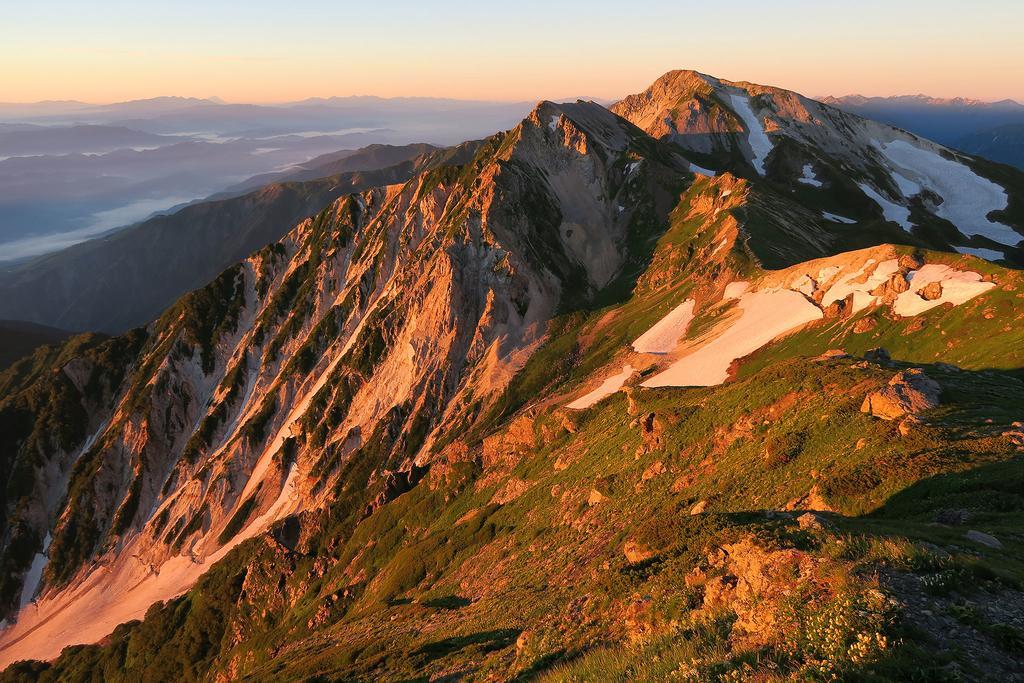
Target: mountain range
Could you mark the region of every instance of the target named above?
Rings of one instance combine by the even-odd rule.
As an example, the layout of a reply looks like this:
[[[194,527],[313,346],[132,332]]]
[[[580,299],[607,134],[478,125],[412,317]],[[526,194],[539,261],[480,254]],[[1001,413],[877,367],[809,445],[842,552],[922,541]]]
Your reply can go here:
[[[512,129],[445,151],[413,149],[395,166],[294,181],[188,208],[77,259],[124,258],[104,293],[88,294],[90,319],[121,288],[154,289],[180,270],[186,276],[148,299],[147,307],[107,316],[112,337],[86,333],[38,350],[0,374],[2,525],[0,535],[1,680],[1018,680],[1024,631],[1024,485],[1022,417],[1024,173],[782,89],[675,70],[615,104],[540,102]],[[194,250],[161,263],[146,243],[161,227]],[[50,315],[87,284],[58,281],[79,266],[54,266]],[[226,254],[216,230],[249,231],[232,266],[209,272]],[[170,304],[171,291],[207,281]]]
[[[446,146],[491,134],[495,130],[513,125],[530,108],[530,104],[420,98],[346,98],[275,105],[229,104],[213,100],[167,97],[105,105],[60,102],[29,105],[0,105],[0,266],[6,268],[84,241],[237,187],[253,176],[281,176],[326,162],[318,157],[377,144],[401,146],[415,142]],[[266,179],[246,187],[252,189],[270,182]]]
[[[995,161],[1012,165],[1024,170],[1024,152],[1021,148],[1021,129],[1024,125],[1024,105],[1012,100],[988,102],[964,98],[943,99],[925,96],[867,97],[855,95],[840,97],[826,97],[822,101],[846,110],[902,128],[946,145]]]

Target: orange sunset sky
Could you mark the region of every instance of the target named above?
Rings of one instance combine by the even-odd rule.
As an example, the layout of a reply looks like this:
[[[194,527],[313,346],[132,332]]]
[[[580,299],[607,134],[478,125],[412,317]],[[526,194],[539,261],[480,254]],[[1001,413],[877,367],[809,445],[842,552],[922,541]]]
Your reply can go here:
[[[692,68],[725,78],[773,84],[815,95],[859,93],[869,95],[907,94],[1024,100],[1024,43],[1020,36],[1024,9],[1016,0],[846,2],[820,1],[733,2],[537,2],[533,0],[506,3],[313,0],[236,2],[184,0],[175,3],[44,0],[6,4],[0,31],[0,102],[60,99],[106,102],[166,95],[218,96],[228,101],[269,102],[335,95],[426,96],[510,100],[579,96],[614,98],[640,89],[667,69]]]

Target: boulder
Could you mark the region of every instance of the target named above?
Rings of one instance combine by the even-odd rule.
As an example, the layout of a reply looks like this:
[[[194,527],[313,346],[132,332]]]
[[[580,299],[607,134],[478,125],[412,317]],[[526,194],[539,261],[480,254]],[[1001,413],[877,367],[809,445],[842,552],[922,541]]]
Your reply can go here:
[[[1011,443],[1019,448],[1024,448],[1024,423],[1019,421],[1015,421],[1011,424],[1011,428],[1002,432],[1002,436],[1006,437]]]
[[[641,481],[647,481],[665,472],[665,467],[662,461],[658,460],[645,469],[641,476]]]
[[[522,653],[529,645],[532,638],[532,634],[529,630],[525,630],[520,633],[517,639],[515,646],[517,655],[518,654]]]
[[[877,286],[870,294],[880,297],[886,301],[892,301],[900,294],[909,290],[909,284],[903,272],[896,272],[891,275],[887,281]]]
[[[975,530],[970,530],[965,533],[965,538],[972,541],[990,548],[997,549],[1002,549],[1003,545],[998,539],[991,535]]]
[[[937,512],[935,516],[935,521],[940,524],[947,525],[961,525],[965,523],[970,519],[971,515],[970,511],[962,509],[944,509]]]
[[[801,529],[815,531],[823,530],[832,525],[822,517],[812,512],[807,512],[797,517],[797,521]]]
[[[941,299],[943,291],[941,282],[937,281],[929,283],[919,290],[919,295],[924,299],[928,301],[933,301]]]
[[[861,407],[861,411],[882,419],[889,420],[899,419],[907,415],[915,415],[934,408],[940,404],[941,386],[929,377],[920,369],[912,368],[896,374],[889,382],[887,386],[866,396]]]
[[[693,516],[704,513],[708,506],[708,500],[701,500],[696,503],[690,510],[690,515]]]
[[[853,325],[853,333],[861,334],[873,330],[877,325],[877,321],[871,317],[865,317],[860,319]]]

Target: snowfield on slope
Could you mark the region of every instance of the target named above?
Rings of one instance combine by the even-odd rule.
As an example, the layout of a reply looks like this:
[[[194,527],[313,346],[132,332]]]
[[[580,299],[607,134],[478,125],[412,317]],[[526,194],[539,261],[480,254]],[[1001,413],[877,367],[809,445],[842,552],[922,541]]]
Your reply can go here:
[[[733,108],[737,115],[742,119],[748,130],[748,142],[753,152],[751,163],[761,176],[765,175],[764,162],[774,146],[764,129],[763,124],[751,108],[749,95],[745,94],[730,94],[730,100]]]
[[[907,198],[920,192],[923,186],[943,198],[943,202],[935,209],[935,214],[954,224],[966,236],[981,235],[999,243],[1014,247],[1023,237],[1006,225],[991,220],[987,217],[991,212],[1006,209],[1008,202],[1007,193],[1002,187],[976,174],[965,164],[948,159],[933,151],[916,146],[904,140],[895,140],[888,143],[876,143],[877,147],[899,171],[893,171],[892,175]],[[911,176],[909,181],[903,174]]]
[[[748,282],[734,281],[725,288],[723,301],[736,300],[739,314],[719,324],[711,333],[717,334],[676,360],[659,373],[640,384],[644,387],[693,386],[712,386],[726,382],[733,362],[748,355],[780,337],[824,317],[823,309],[835,302],[851,298],[853,314],[891,300],[893,313],[901,317],[911,317],[944,304],[959,305],[997,286],[992,282],[985,282],[978,272],[961,270],[942,264],[927,264],[916,270],[904,271],[896,258],[887,258],[879,262],[872,257],[862,261],[818,261],[788,270],[786,274],[769,279],[770,284],[762,289],[750,291]],[[903,271],[910,287],[893,298],[883,298],[876,290]],[[673,311],[638,340],[657,338]],[[925,288],[934,285],[928,293],[929,298],[925,298]],[[820,294],[820,305],[811,302]],[[692,308],[685,311],[692,319]]]
[[[693,163],[689,161],[689,168],[691,172],[697,174],[701,174],[710,177],[715,177],[716,175],[715,171],[704,168]]]
[[[25,577],[22,592],[20,599],[19,610],[23,610],[32,600],[41,580],[43,572],[48,561],[48,550],[52,540],[51,534],[47,532],[43,545],[42,552],[35,554]]]
[[[985,248],[978,248],[954,246],[954,249],[959,253],[972,255],[986,260],[993,261],[1003,259],[1005,256],[1004,252],[997,250]]]
[[[741,314],[723,333],[675,362],[667,369],[641,384],[645,387],[690,386],[714,386],[727,380],[729,368],[733,361],[749,354],[786,332],[823,317],[822,311],[800,293],[788,290],[768,290],[744,293],[740,296],[738,304]]]
[[[885,220],[897,223],[905,230],[909,232],[914,227],[910,220],[910,210],[905,207],[890,200],[883,196],[876,190],[866,183],[857,184],[864,193],[881,207]]]
[[[877,302],[877,297],[870,293],[885,282],[899,270],[898,259],[888,259],[879,263],[866,278],[862,278],[869,268],[877,262],[873,259],[869,259],[857,270],[847,274],[831,285],[824,294],[821,301],[821,306],[827,306],[837,301],[843,300],[852,294],[852,304],[853,312],[858,312],[872,305]]]
[[[0,668],[20,659],[53,659],[65,646],[82,643],[94,643],[111,633],[117,625],[143,617],[151,605],[184,593],[209,569],[240,543],[263,532],[271,523],[297,509],[299,502],[296,486],[297,470],[292,464],[277,498],[265,512],[251,522],[231,540],[212,554],[202,559],[188,555],[175,555],[158,567],[144,562],[138,557],[140,537],[136,536],[125,549],[126,555],[136,556],[137,561],[96,567],[78,586],[54,599],[42,598],[21,611],[17,622],[4,631],[0,640]]]
[[[630,377],[634,374],[634,370],[632,366],[627,364],[623,367],[621,372],[606,378],[598,387],[590,392],[570,403],[566,407],[570,409],[579,410],[591,407],[599,401],[617,392]]]
[[[823,217],[830,221],[835,222],[846,224],[854,224],[858,221],[852,219],[835,214],[823,211],[822,213]]]
[[[632,344],[634,350],[641,353],[660,354],[670,353],[675,348],[686,333],[692,319],[695,303],[695,299],[688,299],[676,307],[646,332],[635,340]]]
[[[750,282],[744,281],[733,281],[726,286],[723,295],[723,300],[737,299],[747,291],[750,287]]]
[[[814,172],[812,164],[805,164],[802,169],[802,176],[798,178],[798,182],[815,187],[822,187],[823,183],[819,180],[817,178]]]
[[[909,289],[899,295],[893,305],[893,311],[900,316],[907,317],[917,315],[945,303],[959,305],[996,286],[994,282],[983,282],[980,274],[969,271],[959,271],[942,264],[927,264],[920,269],[909,274]],[[938,283],[941,288],[941,296],[932,300],[925,299],[920,294],[921,290],[931,283]]]

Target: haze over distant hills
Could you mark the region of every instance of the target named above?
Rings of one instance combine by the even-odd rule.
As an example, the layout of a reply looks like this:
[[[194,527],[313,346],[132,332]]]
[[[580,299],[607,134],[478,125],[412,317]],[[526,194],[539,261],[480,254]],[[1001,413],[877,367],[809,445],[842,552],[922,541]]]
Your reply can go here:
[[[68,101],[0,105],[0,262],[19,260],[54,251],[229,188],[257,174],[279,174],[322,155],[360,148],[373,143],[397,144],[422,143],[449,145],[513,125],[531,104],[424,98],[338,97],[272,105],[228,104],[212,98],[161,97],[150,99],[99,105]]]
[[[426,145],[385,146],[375,145],[295,172],[295,176],[260,182],[256,188],[242,189],[187,206],[169,215],[156,216],[103,237],[84,242],[0,272],[0,316],[43,323],[78,331],[120,332],[148,322],[181,295],[208,282],[227,265],[280,238],[296,222],[320,211],[339,196],[377,186],[404,182],[416,172],[439,164],[466,162],[477,143],[465,143],[445,150]]]
[[[869,118],[891,124],[944,144],[997,161],[1024,168],[1024,137],[1021,132],[1024,122],[1024,105],[1011,99],[989,102],[966,98],[936,98],[923,95],[880,97],[866,97],[858,95],[826,97],[822,101]]]

